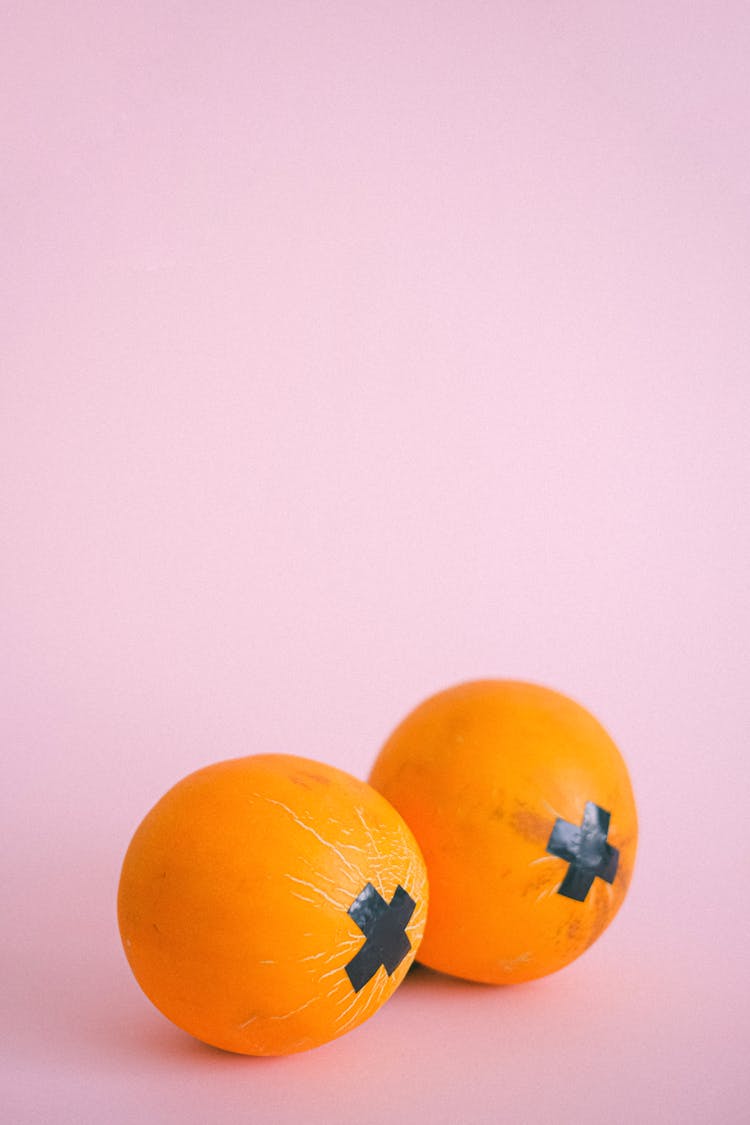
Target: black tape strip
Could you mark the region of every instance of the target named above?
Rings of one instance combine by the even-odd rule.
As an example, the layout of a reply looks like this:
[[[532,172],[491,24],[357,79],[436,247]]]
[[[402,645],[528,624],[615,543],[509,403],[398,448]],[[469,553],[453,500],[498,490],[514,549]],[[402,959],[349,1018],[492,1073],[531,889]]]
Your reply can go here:
[[[570,865],[558,890],[559,894],[581,902],[585,900],[594,881],[598,877],[611,884],[615,878],[619,861],[619,851],[607,842],[610,820],[610,813],[589,800],[585,806],[582,823],[580,827],[561,819],[556,821],[547,845],[548,853],[568,861]]]
[[[373,977],[382,964],[389,975],[392,974],[410,950],[411,944],[405,930],[415,908],[415,903],[402,886],[398,886],[388,905],[372,884],[368,883],[349,908],[348,913],[366,937],[366,941],[354,957],[346,966],[346,971],[356,993]]]

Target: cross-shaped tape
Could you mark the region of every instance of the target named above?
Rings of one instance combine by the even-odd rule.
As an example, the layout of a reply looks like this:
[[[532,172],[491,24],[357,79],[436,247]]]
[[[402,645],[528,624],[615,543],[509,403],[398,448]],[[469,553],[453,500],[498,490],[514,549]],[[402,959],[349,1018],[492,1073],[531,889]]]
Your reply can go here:
[[[349,908],[348,913],[366,937],[366,941],[354,957],[345,967],[354,990],[358,992],[375,974],[380,966],[384,966],[390,977],[412,947],[405,930],[416,906],[414,901],[402,886],[398,885],[389,905],[372,885],[368,883]]]
[[[559,894],[581,902],[585,900],[594,881],[598,877],[611,884],[616,876],[619,859],[619,851],[607,842],[610,820],[610,813],[589,800],[585,806],[582,823],[580,827],[559,818],[555,823],[547,845],[548,853],[568,861],[570,865],[558,890]]]

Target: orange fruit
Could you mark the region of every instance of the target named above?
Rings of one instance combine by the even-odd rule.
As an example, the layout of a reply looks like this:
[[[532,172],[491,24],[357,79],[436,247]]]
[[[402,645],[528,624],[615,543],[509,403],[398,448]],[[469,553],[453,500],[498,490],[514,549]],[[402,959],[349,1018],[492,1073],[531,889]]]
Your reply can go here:
[[[157,1008],[178,1026],[208,1044],[253,1056],[284,1054],[315,1047],[350,1030],[374,1013],[397,987],[412,962],[423,933],[427,907],[427,883],[423,860],[411,832],[386,800],[366,784],[337,769],[299,757],[269,754],[224,761],[201,769],[180,781],[151,809],[135,833],[124,860],[118,894],[118,919],[125,952],[138,983]]]
[[[556,971],[583,953],[608,925],[622,904],[633,870],[637,839],[636,809],[627,770],[616,745],[595,718],[575,702],[550,689],[521,682],[486,680],[462,684],[434,695],[414,710],[389,737],[376,762],[369,781],[402,813],[423,851],[430,882],[430,912],[418,960],[433,969],[480,982],[507,983],[529,980]]]

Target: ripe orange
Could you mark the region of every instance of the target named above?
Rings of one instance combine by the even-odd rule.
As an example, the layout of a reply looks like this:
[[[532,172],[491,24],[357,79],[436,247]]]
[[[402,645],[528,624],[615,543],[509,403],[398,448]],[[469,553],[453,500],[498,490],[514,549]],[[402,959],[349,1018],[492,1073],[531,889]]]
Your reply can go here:
[[[209,1044],[244,1054],[284,1054],[317,1046],[353,1028],[374,1013],[403,979],[422,938],[427,908],[425,865],[412,835],[392,806],[368,785],[335,768],[297,757],[269,754],[220,762],[195,772],[176,784],[149,812],[134,835],[123,863],[118,900],[119,926],[126,955],[140,986],[159,1010],[180,1027]]]
[[[433,696],[414,710],[391,735],[376,761],[369,781],[398,809],[414,833],[425,858],[430,882],[430,912],[418,960],[434,969],[477,981],[501,983],[524,981],[556,971],[584,952],[611,921],[625,897],[635,860],[637,836],[636,808],[626,767],[613,741],[592,715],[570,699],[547,688],[519,682],[486,680],[459,685]]]

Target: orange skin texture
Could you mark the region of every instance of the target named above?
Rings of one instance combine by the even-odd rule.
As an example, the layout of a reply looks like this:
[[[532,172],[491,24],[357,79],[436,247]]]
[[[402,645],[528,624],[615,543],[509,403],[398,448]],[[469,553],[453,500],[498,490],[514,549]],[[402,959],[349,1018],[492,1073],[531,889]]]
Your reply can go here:
[[[394,809],[371,787],[338,769],[290,755],[261,755],[216,763],[184,778],[157,803],[137,829],[124,860],[118,894],[118,919],[125,953],[138,983],[157,1008],[178,1026],[208,1044],[234,1052],[255,1055],[281,1055],[314,1047],[345,1033],[373,1014],[398,986],[414,958],[424,930],[428,895],[424,862],[412,834]],[[344,969],[367,939],[347,911],[369,881],[389,904],[399,883],[417,904],[406,930],[411,949],[391,977],[381,965],[372,979],[356,993]]]
[[[513,681],[486,680],[462,684],[437,694],[418,706],[389,737],[372,770],[370,782],[398,809],[414,833],[425,858],[430,881],[430,912],[418,960],[431,968],[479,982],[516,984],[557,971],[582,954],[609,924],[624,900],[634,865],[638,833],[635,803],[626,767],[616,745],[595,718],[574,701],[545,687]],[[618,867],[612,885],[597,877],[583,903],[557,893],[569,863],[545,851],[557,818],[580,825],[587,800],[611,812],[608,842],[620,850]]]

